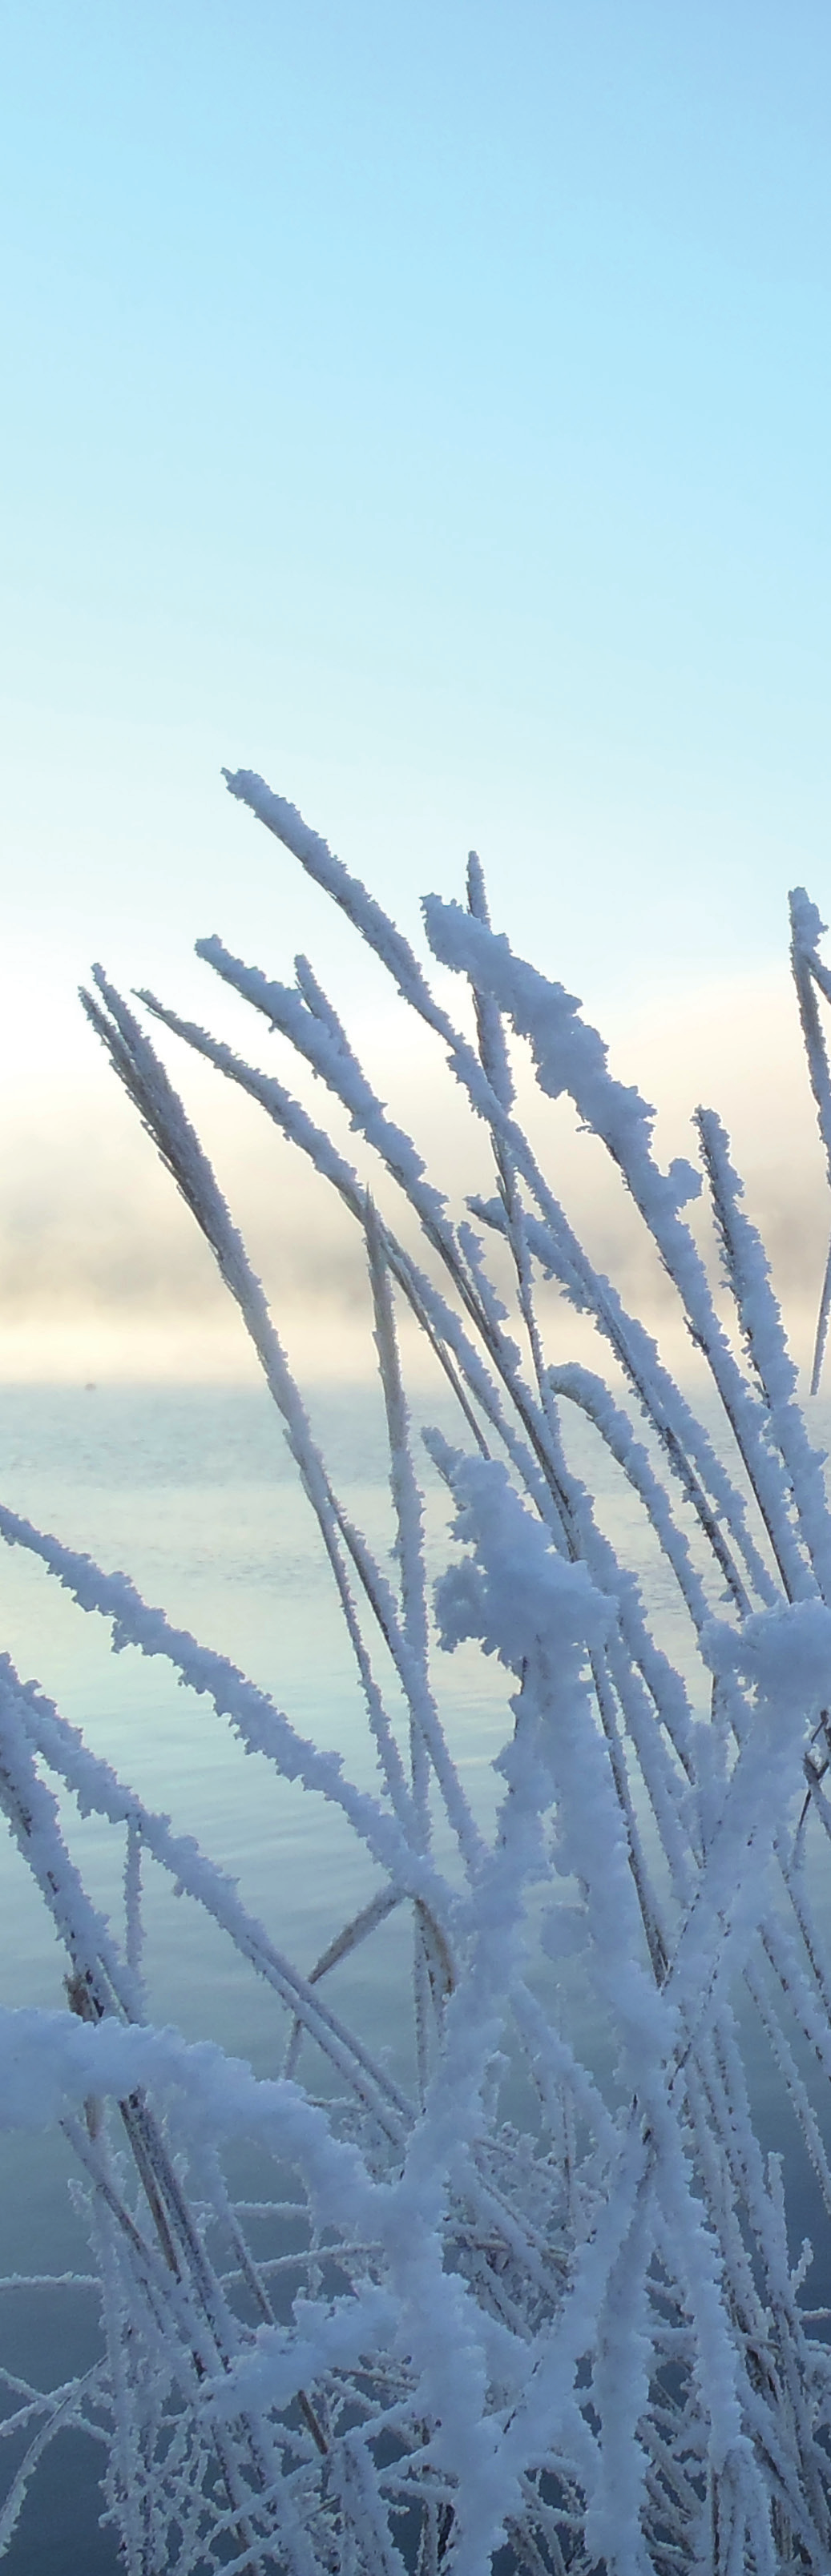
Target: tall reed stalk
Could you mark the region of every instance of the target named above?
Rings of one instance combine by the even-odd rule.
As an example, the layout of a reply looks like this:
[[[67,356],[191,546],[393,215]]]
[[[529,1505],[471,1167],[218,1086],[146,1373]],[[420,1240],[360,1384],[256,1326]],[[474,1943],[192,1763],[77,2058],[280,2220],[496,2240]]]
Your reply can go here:
[[[247,772],[227,784],[340,908],[438,1043],[493,1152],[494,1192],[454,1214],[367,1078],[327,997],[302,958],[289,987],[205,939],[197,952],[310,1066],[374,1166],[372,1190],[287,1087],[144,992],[142,1021],[97,968],[85,1010],[213,1254],[252,1342],[330,1566],[374,1744],[376,1787],[362,1787],[262,1689],[143,1601],[133,1586],[2,1507],[1,1536],[36,1555],[85,1611],[209,1698],[240,1739],[346,1821],[373,1867],[377,1892],[306,1973],[285,1955],[211,1859],[143,1801],[6,1659],[0,1672],[0,1797],[68,1956],[67,2013],[0,2013],[0,2120],[23,2129],[58,2120],[78,2159],[101,2290],[103,2359],[87,2376],[44,2392],[6,2371],[7,2429],[32,2437],[0,2518],[4,2548],[46,2443],[70,2423],[107,2437],[106,2502],[130,2576],[286,2569],[293,2576],[501,2575],[762,2576],[831,2568],[831,2350],[828,2307],[812,2299],[812,2247],[795,2245],[788,2164],[760,2144],[751,2095],[760,2050],[800,2132],[830,2222],[831,1951],[821,1869],[831,1822],[831,1531],[821,1459],[806,1430],[766,1258],[714,1110],[695,1113],[700,1169],[656,1162],[650,1109],[609,1075],[604,1047],[569,996],[492,931],[480,862],[469,861],[466,905],[426,900],[429,950],[473,995],[456,1028],[404,937],[292,808]],[[329,1182],[363,1236],[388,1445],[393,1554],[381,1561],[333,1486],[264,1294],[192,1125],[146,1032],[149,1017],[239,1087]],[[701,1415],[578,1238],[516,1114],[510,1038],[528,1041],[541,1093],[566,1096],[617,1167],[658,1255],[713,1396]],[[147,2020],[141,1977],[142,1855],[147,1852],[273,1989],[286,2015],[286,2064],[271,2080]],[[327,2000],[328,1973],[402,1907],[410,1913],[411,2086],[406,2088]],[[474,1812],[442,1705],[446,1653],[471,1638],[505,1667],[506,1728],[495,1829]],[[587,1419],[629,1492],[631,1532],[648,1523],[673,1599],[679,1658],[574,1462]],[[815,907],[792,896],[793,966],[811,1083],[831,1171],[831,1085],[819,1001],[831,999]],[[112,1925],[91,1904],[65,1838],[55,1788],[124,1837],[124,1920]],[[444,1385],[443,1424],[414,1439],[398,1333],[402,1314],[429,1346]],[[615,2040],[608,2071],[570,2034],[557,1962],[568,1949]],[[426,1455],[448,1496],[448,1561],[434,1590],[425,1571]],[[235,2200],[223,2159],[245,2139],[274,2176],[255,2212]],[[683,1214],[704,1173],[723,1295]],[[562,1351],[568,1304],[596,1327],[597,1373]],[[317,2095],[300,2080],[307,2041],[330,2071]],[[831,1299],[830,1255],[813,1368],[818,1382]],[[297,2287],[288,2322],[278,2303],[281,2269]],[[533,2108],[518,2126],[519,2069]]]

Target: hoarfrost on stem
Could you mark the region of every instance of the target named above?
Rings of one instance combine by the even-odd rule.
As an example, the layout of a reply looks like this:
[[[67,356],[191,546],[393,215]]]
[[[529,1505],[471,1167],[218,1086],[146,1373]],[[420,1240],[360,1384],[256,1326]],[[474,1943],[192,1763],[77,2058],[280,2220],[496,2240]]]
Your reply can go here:
[[[211,1858],[117,1775],[35,1684],[0,1665],[0,1802],[66,1950],[68,2011],[0,2013],[0,2119],[21,2131],[59,2123],[77,2158],[101,2295],[103,2354],[91,2373],[44,2391],[5,2371],[6,2424],[25,2450],[0,2514],[4,2550],[47,2442],[73,2424],[107,2446],[106,2503],[130,2576],[286,2569],[293,2576],[481,2576],[492,2565],[542,2576],[755,2576],[831,2566],[831,2358],[824,2310],[809,2305],[812,2248],[790,2253],[788,2175],[755,2134],[746,2054],[761,2045],[797,2120],[831,2219],[822,2099],[831,2074],[831,1955],[815,1902],[813,1848],[830,1830],[831,1521],[765,1257],[714,1110],[695,1113],[701,1167],[657,1164],[650,1106],[609,1074],[604,1046],[573,998],[492,930],[480,862],[469,859],[466,906],[426,899],[429,947],[467,996],[457,1027],[406,939],[295,810],[247,771],[227,784],[335,902],[439,1043],[469,1111],[490,1136],[496,1192],[455,1212],[366,1075],[333,1007],[304,958],[292,987],[205,938],[198,952],[310,1065],[359,1140],[360,1172],[282,1082],[146,993],[144,1014],[248,1094],[336,1193],[363,1238],[389,1455],[390,1556],[378,1556],[334,1488],[262,1287],[182,1103],[138,1014],[96,968],[86,1012],[208,1244],[251,1339],[330,1568],[375,1750],[372,1788],[304,1736],[274,1698],[109,1572],[2,1505],[0,1536],[34,1555],[121,1647],[164,1658],[276,1771],[352,1831],[377,1874],[376,1892],[302,1972]],[[699,1416],[642,1323],[590,1260],[517,1118],[511,1034],[528,1039],[543,1095],[568,1094],[617,1167],[659,1255],[717,1404],[720,1430]],[[273,2079],[149,2019],[142,1980],[145,1853],[279,1997],[287,2025],[284,2070]],[[327,1975],[402,1907],[410,1916],[411,2086],[325,1998]],[[487,1830],[460,1770],[442,1659],[471,1641],[506,1672],[498,1812]],[[573,1463],[587,1419],[657,1548],[686,1644],[676,1664],[654,1604]],[[815,906],[792,897],[792,959],[811,1082],[831,1173],[831,1078],[819,1004],[831,998]],[[67,1800],[123,1838],[123,1921],[93,1907],[74,1856]],[[398,1332],[403,1312],[427,1342],[456,1415],[415,1440]],[[574,1961],[612,2045],[598,2060],[569,2027],[561,1965]],[[428,1475],[448,1499],[447,1563],[431,1596],[423,1509]],[[224,2159],[247,2140],[271,2177],[256,2203],[234,2199]],[[562,1344],[570,1305],[594,1321],[605,1374]],[[722,1288],[683,1214],[704,1177]],[[319,2098],[299,2074],[310,2045],[330,2082]],[[813,1364],[818,1383],[831,1300],[830,1255]]]

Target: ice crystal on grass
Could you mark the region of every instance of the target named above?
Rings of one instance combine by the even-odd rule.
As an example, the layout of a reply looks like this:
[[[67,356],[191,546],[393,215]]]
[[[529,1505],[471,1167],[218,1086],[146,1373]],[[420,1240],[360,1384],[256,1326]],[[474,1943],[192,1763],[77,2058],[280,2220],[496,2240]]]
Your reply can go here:
[[[3,2547],[47,2442],[70,2423],[108,2441],[106,2502],[130,2576],[286,2569],[293,2576],[482,2576],[489,2567],[568,2576],[764,2576],[831,2566],[831,2360],[826,2311],[811,2306],[811,2247],[792,2244],[787,2173],[756,2136],[747,2067],[760,2038],[797,2121],[831,2220],[826,2108],[831,2067],[831,1954],[815,1901],[812,1844],[830,1832],[831,1524],[762,1245],[746,1213],[719,1117],[702,1107],[695,1123],[732,1333],[683,1212],[702,1178],[686,1161],[659,1168],[648,1104],[609,1075],[604,1047],[573,999],[491,929],[481,867],[470,859],[467,907],[427,899],[427,942],[473,997],[457,1028],[401,933],[288,804],[246,772],[227,784],[330,895],[435,1036],[492,1149],[496,1192],[454,1214],[370,1081],[306,960],[292,988],[205,939],[199,954],[293,1046],[349,1120],[376,1175],[372,1187],[284,1084],[145,993],[142,1020],[97,968],[85,1009],[210,1248],[250,1335],[331,1569],[375,1747],[376,1787],[362,1786],[263,1689],[108,1572],[3,1506],[0,1535],[33,1553],[121,1645],[162,1658],[285,1777],[334,1807],[376,1869],[377,1891],[303,1975],[196,1841],[175,1833],[6,1660],[0,1672],[0,1792],[5,1812],[67,1951],[67,2011],[0,2015],[0,2118],[11,2129],[60,2124],[77,2157],[101,2297],[104,2357],[87,2375],[45,2392],[6,2372],[7,2430],[30,2439],[0,2518]],[[247,1093],[334,1189],[364,1237],[388,1444],[392,1553],[381,1560],[336,1492],[263,1292],[199,1141],[146,1031],[153,1019]],[[510,1037],[528,1040],[542,1093],[568,1095],[619,1171],[656,1248],[718,1402],[721,1431],[699,1416],[642,1324],[591,1262],[516,1116]],[[289,2032],[284,2070],[272,2078],[147,2020],[141,1973],[144,1854],[197,1904],[280,1998]],[[411,2088],[327,2001],[328,1973],[402,1907],[410,1913]],[[504,1668],[506,1720],[496,1827],[487,1834],[466,1789],[443,1710],[443,1658],[467,1639]],[[574,1464],[569,1425],[589,1418],[652,1532],[687,1640],[675,1664],[624,1548],[616,1553]],[[424,1437],[448,1501],[448,1561],[431,1598],[424,1538],[425,1453],[413,1433],[398,1331],[403,1312],[428,1343],[456,1412]],[[831,1086],[818,997],[831,997],[814,906],[792,898],[794,969],[812,1086],[831,1164]],[[113,1925],[89,1901],[61,1821],[68,1795],[124,1838],[124,1922]],[[552,1962],[573,1956],[616,2044],[608,2079],[568,2031]],[[606,1377],[561,1346],[568,1303],[594,1321]],[[243,2199],[230,2178],[241,2141],[257,2160],[262,2196]],[[305,2036],[329,2069],[317,2096],[300,2080]],[[539,1285],[562,1291],[556,1328]],[[517,2124],[518,2068],[533,2108]],[[831,1301],[822,1293],[815,1380]]]

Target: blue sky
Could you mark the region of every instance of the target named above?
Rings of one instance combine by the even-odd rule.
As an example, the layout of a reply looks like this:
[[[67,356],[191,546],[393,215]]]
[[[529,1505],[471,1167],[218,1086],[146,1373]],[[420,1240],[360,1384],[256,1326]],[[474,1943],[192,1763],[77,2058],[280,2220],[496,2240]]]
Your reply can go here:
[[[747,0],[347,0],[17,1],[0,29],[0,176],[5,364],[1,809],[6,860],[7,1022],[24,1048],[78,1047],[73,986],[95,953],[119,975],[195,994],[186,952],[206,930],[275,966],[301,938],[326,965],[330,933],[262,832],[223,794],[220,764],[255,766],[294,800],[412,929],[423,889],[454,890],[471,841],[486,859],[497,919],[599,1011],[769,965],[783,950],[786,888],[797,878],[829,906],[829,322],[831,19],[826,6]],[[40,1036],[20,1032],[37,981]]]
[[[350,4],[89,0],[83,9],[28,0],[4,13],[0,91],[5,346],[11,389],[4,420],[7,743],[2,767],[23,922],[31,904],[53,939],[140,937],[160,900],[176,941],[211,924],[232,870],[262,881],[245,820],[223,806],[219,762],[256,765],[406,910],[478,840],[520,936],[534,930],[572,978],[590,945],[597,976],[772,952],[793,872],[829,885],[829,319],[831,20],[825,7],[540,0],[348,0]]]

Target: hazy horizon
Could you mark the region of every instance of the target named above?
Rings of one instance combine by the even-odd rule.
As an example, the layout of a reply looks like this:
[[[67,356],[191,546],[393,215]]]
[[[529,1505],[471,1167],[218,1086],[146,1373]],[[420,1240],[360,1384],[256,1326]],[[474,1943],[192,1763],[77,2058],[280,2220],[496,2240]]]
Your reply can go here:
[[[172,1380],[246,1383],[257,1366],[215,1264],[90,1033],[86,1062],[79,1056],[67,1082],[43,1076],[7,1114],[0,1156],[0,1381]],[[607,1034],[612,1069],[656,1105],[655,1147],[665,1165],[678,1152],[696,1160],[691,1113],[701,1099],[725,1118],[751,1215],[765,1241],[796,1360],[808,1366],[829,1229],[827,1182],[789,977],[783,960],[780,971],[704,985],[690,995],[620,1015]],[[260,1113],[173,1040],[163,1047],[271,1299],[275,1319],[300,1373],[319,1380],[370,1376],[375,1365],[364,1257],[357,1230],[327,1188]],[[687,1353],[673,1298],[603,1150],[578,1132],[570,1107],[537,1099],[520,1055],[521,1100],[550,1179],[596,1259],[683,1370]],[[407,1027],[403,1011],[375,1027],[363,1017],[355,1033],[382,1096],[419,1145],[432,1174],[460,1209],[466,1192],[492,1188],[486,1132],[468,1116],[435,1041]],[[325,1124],[326,1098],[280,1046],[233,1008],[234,1035],[264,1067],[274,1061]],[[558,1352],[592,1356],[593,1333],[550,1293],[547,1312]],[[377,1168],[339,1113],[333,1122],[345,1152],[386,1203]],[[226,994],[216,985],[205,995],[204,1021],[227,1032]],[[691,1214],[700,1240],[709,1232],[703,1202]],[[450,1007],[464,999],[447,984]]]

